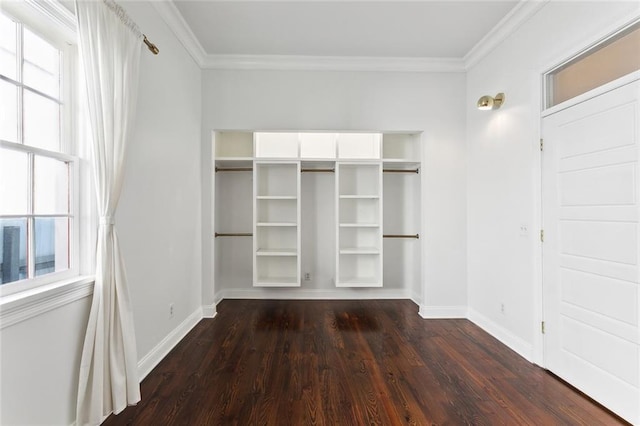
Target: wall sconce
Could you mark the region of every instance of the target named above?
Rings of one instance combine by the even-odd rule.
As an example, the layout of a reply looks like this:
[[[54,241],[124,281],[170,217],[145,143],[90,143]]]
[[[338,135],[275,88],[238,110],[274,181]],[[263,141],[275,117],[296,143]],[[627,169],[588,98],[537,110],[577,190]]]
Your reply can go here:
[[[499,93],[494,97],[492,97],[487,95],[483,96],[478,100],[477,105],[478,110],[494,110],[500,108],[503,103],[504,103],[505,97],[504,93]]]

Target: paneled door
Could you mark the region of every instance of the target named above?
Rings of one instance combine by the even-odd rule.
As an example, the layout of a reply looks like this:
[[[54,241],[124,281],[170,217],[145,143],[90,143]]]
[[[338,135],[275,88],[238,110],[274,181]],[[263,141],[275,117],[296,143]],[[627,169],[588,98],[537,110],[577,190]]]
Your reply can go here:
[[[544,239],[543,246],[544,360],[545,367],[630,422],[640,425],[639,286],[639,202],[638,148],[640,83],[636,81],[543,118],[542,191]]]

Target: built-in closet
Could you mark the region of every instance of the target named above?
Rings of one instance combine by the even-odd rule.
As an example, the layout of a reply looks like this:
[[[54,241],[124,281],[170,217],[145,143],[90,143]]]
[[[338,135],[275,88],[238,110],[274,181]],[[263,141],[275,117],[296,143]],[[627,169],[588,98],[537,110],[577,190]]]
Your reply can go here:
[[[214,131],[212,135],[213,157],[212,190],[214,285],[218,297],[366,297],[419,297],[423,272],[421,266],[421,169],[421,132],[286,132]]]

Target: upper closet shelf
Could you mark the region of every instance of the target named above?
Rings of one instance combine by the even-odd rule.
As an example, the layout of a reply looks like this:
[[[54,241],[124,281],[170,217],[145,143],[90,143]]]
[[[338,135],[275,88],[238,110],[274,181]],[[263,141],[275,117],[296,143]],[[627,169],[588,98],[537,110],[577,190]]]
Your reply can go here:
[[[268,195],[259,195],[255,197],[257,198],[255,199],[262,200],[296,200],[298,196],[292,195],[291,196],[285,195],[281,196],[275,195],[274,196]]]
[[[412,163],[418,165],[421,161],[421,132],[405,132],[401,133],[373,132],[297,132],[289,131],[281,132],[215,131],[214,136],[214,156],[217,166],[256,160],[298,160],[315,167],[324,166],[328,168],[336,161],[371,161],[380,160],[389,165]]]
[[[378,199],[381,197],[378,195],[340,195],[339,198],[344,199]]]

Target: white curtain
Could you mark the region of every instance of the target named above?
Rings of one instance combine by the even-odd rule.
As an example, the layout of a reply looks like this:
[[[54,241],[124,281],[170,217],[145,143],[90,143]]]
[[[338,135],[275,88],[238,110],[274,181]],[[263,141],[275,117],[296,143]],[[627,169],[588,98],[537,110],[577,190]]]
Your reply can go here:
[[[100,217],[97,244],[95,284],[92,305],[81,360],[77,405],[77,425],[100,424],[111,412],[118,413],[128,405],[135,405],[140,399],[136,346],[130,298],[114,220],[123,182],[123,169],[127,144],[130,140],[135,116],[142,34],[123,9],[111,0],[76,1],[76,10],[81,58],[86,76],[89,113],[93,140],[92,158],[97,198],[97,209]]]

